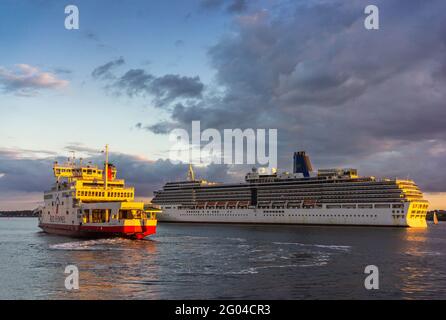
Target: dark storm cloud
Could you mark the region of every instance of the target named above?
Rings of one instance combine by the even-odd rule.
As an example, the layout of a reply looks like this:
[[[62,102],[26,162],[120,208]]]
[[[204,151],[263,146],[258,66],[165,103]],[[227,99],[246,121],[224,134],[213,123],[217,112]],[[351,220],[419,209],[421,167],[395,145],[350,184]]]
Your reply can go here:
[[[111,161],[117,166],[119,175],[126,178],[127,183],[135,186],[138,196],[150,197],[153,196],[153,191],[158,190],[167,182],[172,181],[183,181],[187,179],[188,168],[188,164],[174,164],[167,160],[160,159],[152,162],[138,159],[134,157],[123,154],[112,154]],[[227,173],[227,166],[211,165],[206,167],[198,167],[194,169],[197,178],[202,178],[211,181],[229,181],[230,179]]]
[[[109,79],[114,77],[110,70],[112,70],[117,67],[122,65],[125,64],[125,60],[121,57],[117,59],[116,59],[98,67],[94,69],[92,73],[92,77],[96,79],[100,78]]]
[[[19,152],[15,152],[0,150],[0,173],[4,174],[0,180],[0,192],[17,191],[27,192],[38,191],[43,191],[41,187],[49,187],[51,182],[51,175],[52,161],[46,159],[26,158],[17,157]]]
[[[170,102],[178,98],[200,98],[203,90],[204,86],[201,82],[199,76],[193,77],[188,77],[176,75],[169,74],[154,79],[151,84],[148,88],[149,92],[156,97],[163,104]]]
[[[143,69],[131,69],[119,77],[111,74],[110,69],[119,64],[121,60],[117,60],[108,63],[95,69],[92,74],[97,79],[101,77],[104,80],[108,80],[107,88],[113,91],[117,94],[125,94],[131,97],[139,96],[144,97],[148,96],[153,98],[155,106],[162,107],[179,99],[201,99],[204,88],[203,84],[198,76],[192,77],[183,76],[175,74],[168,74],[161,76],[155,76],[147,72]],[[104,74],[110,74],[106,77],[103,77]]]
[[[0,150],[0,192],[43,192],[45,188],[49,188],[54,181],[52,174],[52,167],[54,160],[63,163],[67,158],[58,156],[43,158],[39,159],[34,157],[25,158],[21,156],[23,152],[15,151],[17,152]],[[173,164],[168,160],[147,161],[133,156],[119,153],[110,153],[110,161],[117,166],[119,177],[124,177],[129,185],[135,186],[137,196],[145,197],[149,197],[153,196],[153,191],[160,189],[166,181],[170,181],[185,180],[188,172],[188,165],[184,164]],[[227,173],[227,166],[222,166],[212,165],[195,169],[197,177],[207,179],[213,181],[228,181],[230,178]],[[100,165],[104,162],[104,156],[96,153],[96,155],[83,159],[84,163],[91,162]],[[89,150],[93,152],[93,149],[85,147],[82,151]],[[72,145],[66,148],[72,149]]]
[[[215,68],[217,84],[225,89],[221,95],[204,94],[203,98],[192,103],[175,104],[170,107],[171,121],[182,127],[189,128],[191,120],[200,120],[202,128],[278,128],[280,167],[290,167],[292,150],[307,149],[318,166],[340,166],[352,163],[368,168],[376,162],[381,164],[373,174],[380,176],[384,173],[392,175],[390,168],[395,172],[408,174],[428,190],[446,190],[446,171],[439,168],[445,164],[444,153],[429,151],[428,157],[420,146],[433,144],[438,151],[446,149],[445,103],[446,67],[446,22],[443,13],[446,9],[445,1],[374,1],[380,10],[380,30],[369,31],[364,28],[364,11],[367,1],[346,2],[342,1],[282,2],[272,11],[260,10],[236,17],[234,32],[218,41],[208,52],[211,65]],[[439,170],[431,180],[425,179],[422,163],[430,163]],[[221,1],[204,1],[210,7],[223,6]],[[390,158],[386,156],[388,152],[396,152],[401,156]],[[155,123],[153,132],[165,133]],[[397,171],[393,161],[399,166]]]
[[[147,93],[149,85],[153,81],[154,77],[153,75],[146,73],[146,71],[142,69],[133,69],[129,70],[115,82],[109,86],[113,88],[119,93],[125,92],[129,96],[131,97],[139,95],[143,95]]]

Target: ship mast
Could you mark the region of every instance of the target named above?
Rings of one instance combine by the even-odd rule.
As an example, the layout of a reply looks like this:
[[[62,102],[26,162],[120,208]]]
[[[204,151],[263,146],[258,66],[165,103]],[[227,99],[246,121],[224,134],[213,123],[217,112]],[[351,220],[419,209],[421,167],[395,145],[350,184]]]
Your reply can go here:
[[[195,177],[192,165],[193,164],[189,164],[189,169],[187,177],[189,181],[195,181]]]
[[[109,171],[108,166],[108,144],[106,144],[105,149],[105,190],[107,190],[108,180],[108,169]]]

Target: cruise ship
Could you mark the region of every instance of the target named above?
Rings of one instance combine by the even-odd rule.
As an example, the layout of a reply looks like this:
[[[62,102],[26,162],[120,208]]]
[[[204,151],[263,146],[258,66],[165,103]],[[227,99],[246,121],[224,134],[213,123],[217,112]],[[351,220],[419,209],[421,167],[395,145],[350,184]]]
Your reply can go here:
[[[273,171],[267,172],[253,168],[246,176],[244,183],[218,183],[195,179],[191,165],[189,169],[188,178],[183,181],[165,183],[163,190],[155,191],[152,203],[162,210],[158,215],[158,220],[166,222],[240,223],[326,225],[385,226],[416,227],[423,228],[427,227],[426,218],[428,203],[414,181],[406,179],[379,179],[372,176],[358,176],[357,169],[347,168],[323,169],[313,172],[309,157],[304,151],[294,152],[293,173]]]
[[[103,168],[89,164],[83,165],[81,160],[76,164],[74,157],[64,164],[54,163],[53,172],[56,181],[49,191],[44,192],[44,205],[35,210],[39,215],[39,227],[47,233],[77,237],[97,238],[102,237],[122,237],[134,239],[142,239],[156,232],[156,214],[159,210],[152,208],[145,208],[144,203],[134,201],[135,188],[126,186],[124,180],[117,178],[117,170],[115,166],[108,162],[108,145],[105,149],[106,159]]]

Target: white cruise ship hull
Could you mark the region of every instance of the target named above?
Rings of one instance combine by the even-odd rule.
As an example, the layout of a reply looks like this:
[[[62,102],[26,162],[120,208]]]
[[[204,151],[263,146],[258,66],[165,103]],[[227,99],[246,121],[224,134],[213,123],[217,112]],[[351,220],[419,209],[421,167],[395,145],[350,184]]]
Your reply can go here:
[[[410,207],[407,203],[403,210],[396,210],[391,208],[381,209],[329,209],[325,208],[297,209],[288,208],[278,209],[261,209],[257,208],[235,209],[215,209],[211,208],[199,209],[186,209],[174,207],[161,207],[162,212],[158,214],[158,221],[163,222],[185,222],[208,223],[237,223],[260,224],[290,224],[313,225],[344,225],[367,226],[420,227],[427,227],[425,214],[416,214],[417,211],[410,211]]]

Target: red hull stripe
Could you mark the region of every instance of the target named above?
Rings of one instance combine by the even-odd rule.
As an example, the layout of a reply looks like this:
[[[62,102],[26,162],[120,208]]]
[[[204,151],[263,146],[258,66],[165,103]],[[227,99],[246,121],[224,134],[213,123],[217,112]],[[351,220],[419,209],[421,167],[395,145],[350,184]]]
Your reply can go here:
[[[64,235],[75,236],[117,236],[130,237],[140,239],[152,234],[156,233],[156,226],[142,226],[144,227],[136,226],[88,226],[52,224],[40,224],[39,227],[43,229],[45,232]]]

